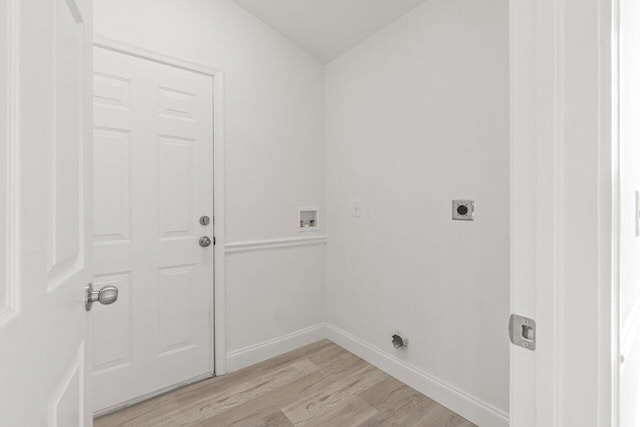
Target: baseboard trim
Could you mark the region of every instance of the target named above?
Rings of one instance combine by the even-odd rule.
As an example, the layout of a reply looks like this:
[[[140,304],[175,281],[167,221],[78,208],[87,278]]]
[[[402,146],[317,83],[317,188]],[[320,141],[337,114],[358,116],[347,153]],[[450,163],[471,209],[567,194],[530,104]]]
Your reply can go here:
[[[227,372],[232,372],[277,356],[323,339],[325,338],[325,334],[326,328],[324,322],[317,325],[307,328],[261,343],[228,353],[226,359],[226,364]]]
[[[399,380],[481,427],[509,427],[509,415],[491,406],[435,377],[391,356],[341,329],[327,323],[326,328],[326,337],[331,341],[363,359]]]
[[[322,323],[271,340],[228,353],[226,357],[227,372],[232,372],[252,365],[326,338],[382,370],[392,376],[467,419],[480,427],[509,427],[509,418],[508,414],[460,390],[446,382],[393,357],[377,348],[341,329],[331,324]]]

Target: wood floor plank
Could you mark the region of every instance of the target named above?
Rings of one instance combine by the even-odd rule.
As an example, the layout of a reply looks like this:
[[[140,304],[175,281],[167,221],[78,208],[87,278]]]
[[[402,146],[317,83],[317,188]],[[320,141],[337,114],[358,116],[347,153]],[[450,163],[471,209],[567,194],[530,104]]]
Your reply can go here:
[[[471,423],[462,417],[439,405],[438,405],[431,408],[424,417],[414,425],[417,427],[432,427],[436,426],[443,427],[476,427]]]
[[[334,346],[333,351],[329,350],[310,355],[309,360],[313,362],[323,372],[329,375],[337,371],[341,371],[345,365],[358,364],[362,367],[368,365],[364,360],[352,354],[337,346]]]
[[[222,426],[229,427],[227,426],[242,427],[292,427],[294,426],[281,411],[277,411],[273,413],[261,414],[261,417],[253,417],[249,419],[238,421],[232,424],[222,424],[216,419],[209,419],[193,425],[193,427],[218,427]]]
[[[175,419],[180,418],[180,425],[188,426],[207,419],[241,404],[273,391],[300,378],[318,370],[317,366],[305,359],[284,367],[267,375],[248,380],[224,390],[208,395],[203,396],[189,403],[182,404],[178,410],[169,413],[162,417],[153,420],[155,426],[175,426]]]
[[[212,418],[219,425],[230,426],[242,422],[259,419],[263,413],[279,409],[290,403],[318,392],[339,380],[367,366],[366,362],[356,357],[343,358],[341,355],[335,358],[336,362],[330,371],[325,367],[324,371],[315,373],[302,378],[284,387],[276,393],[269,393],[235,408],[228,410]]]
[[[309,389],[314,390],[320,386],[326,385],[327,379],[319,371],[299,379],[282,388],[281,392],[277,393],[269,393],[221,413],[207,420],[211,425],[226,426],[259,425],[261,420],[265,413],[280,412],[283,405],[295,399],[295,396],[305,395]]]
[[[337,426],[342,427],[368,426],[475,427],[471,423],[331,342],[324,340],[222,377],[205,380],[94,420],[96,427],[134,426],[139,427],[187,426],[212,427],[232,426],[243,427]]]
[[[303,359],[310,355],[321,353],[325,351],[335,352],[337,346],[326,339],[319,341],[241,370],[222,376],[201,381],[146,401],[123,409],[117,412],[96,418],[95,423],[96,427],[105,427],[131,425],[141,426],[152,418],[166,414],[178,409],[180,404],[188,403],[199,397],[217,392],[229,386],[253,377],[266,375],[287,365]]]
[[[354,372],[345,378],[337,381],[331,384],[324,389],[312,395],[299,400],[282,408],[283,413],[296,425],[308,423],[321,413],[332,409],[338,405],[344,400],[353,396],[385,379],[387,374],[370,365],[365,366],[365,367]]]
[[[94,419],[94,427],[131,426],[143,426],[147,419],[155,417],[157,413],[163,413],[180,409],[173,394],[169,393],[158,397],[126,408],[111,414]]]
[[[179,403],[187,402],[199,396],[216,392],[229,386],[253,377],[266,375],[288,365],[307,358],[310,355],[318,353],[324,350],[334,350],[336,345],[327,340],[322,340],[317,342],[262,362],[232,373],[209,380],[203,381],[197,383],[183,388],[175,392],[175,396]]]
[[[360,397],[371,405],[376,408],[378,412],[377,416],[371,418],[362,424],[363,427],[392,426],[411,426],[421,421],[432,407],[438,404],[415,390],[407,386],[394,378],[389,377],[368,390],[361,393]]]
[[[249,421],[245,423],[239,423],[235,425],[238,427],[283,427],[294,426],[281,411],[279,411],[265,418],[263,422],[254,423],[253,421]]]
[[[340,426],[357,426],[369,419],[377,415],[377,410],[373,407],[363,400],[356,396],[352,396],[327,410],[322,411],[312,418],[303,422],[295,423],[296,426],[331,427]]]

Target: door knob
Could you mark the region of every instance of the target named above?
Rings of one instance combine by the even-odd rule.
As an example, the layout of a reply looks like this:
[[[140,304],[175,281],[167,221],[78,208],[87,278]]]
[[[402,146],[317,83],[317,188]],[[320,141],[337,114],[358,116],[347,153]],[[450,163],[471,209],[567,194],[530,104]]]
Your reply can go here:
[[[94,302],[99,302],[104,305],[108,305],[113,303],[117,301],[118,297],[118,288],[114,286],[110,285],[104,286],[99,291],[95,291],[91,282],[86,288],[85,301],[85,307],[86,311],[90,311]]]
[[[212,242],[210,238],[206,236],[204,236],[199,239],[199,243],[202,248],[210,246]]]

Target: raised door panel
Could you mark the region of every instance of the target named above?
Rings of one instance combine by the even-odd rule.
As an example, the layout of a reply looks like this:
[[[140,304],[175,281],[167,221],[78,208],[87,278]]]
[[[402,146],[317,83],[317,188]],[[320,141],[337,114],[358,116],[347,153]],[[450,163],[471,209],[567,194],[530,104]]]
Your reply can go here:
[[[131,366],[133,362],[133,329],[132,272],[114,274],[100,275],[94,278],[94,286],[98,289],[104,286],[111,285],[116,286],[119,290],[119,296],[117,304],[107,310],[95,310],[93,317],[94,338],[93,343],[93,366],[94,376]]]
[[[195,153],[194,140],[185,138],[169,136],[159,136],[158,192],[159,210],[158,215],[159,233],[160,239],[195,238],[194,220],[196,201],[194,158]]]
[[[98,105],[102,105],[121,109],[126,111],[130,111],[131,103],[131,81],[126,78],[98,72],[94,72],[94,103]]]
[[[194,100],[195,94],[172,88],[159,86],[157,89],[158,97],[158,114],[165,117],[192,120],[194,119]]]
[[[194,347],[193,337],[194,335],[192,318],[195,314],[192,302],[195,295],[194,289],[195,283],[194,271],[195,265],[186,265],[159,269],[157,314],[159,335],[161,342],[159,357],[161,357],[190,349]]]
[[[82,251],[83,239],[83,200],[81,196],[83,189],[82,147],[83,115],[80,100],[83,95],[82,68],[83,64],[82,45],[82,36],[79,18],[79,7],[74,1],[53,0],[52,14],[54,31],[53,40],[53,61],[54,65],[51,142],[48,159],[49,165],[48,193],[49,197],[48,206],[49,235],[47,239],[49,290],[83,267]]]
[[[119,242],[124,243],[130,240],[132,232],[131,207],[132,184],[131,177],[131,136],[128,130],[96,128],[94,132],[94,242],[98,244]]]
[[[66,427],[83,426],[85,417],[84,408],[84,344],[81,344],[57,385],[49,403],[48,413],[48,427]]]

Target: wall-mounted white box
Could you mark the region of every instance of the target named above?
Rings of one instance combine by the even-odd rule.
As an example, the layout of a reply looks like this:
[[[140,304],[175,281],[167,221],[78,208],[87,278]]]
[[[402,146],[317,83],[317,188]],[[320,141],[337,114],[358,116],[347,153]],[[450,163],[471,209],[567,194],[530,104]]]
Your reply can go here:
[[[298,208],[298,220],[297,225],[299,231],[313,231],[319,229],[319,212],[318,208]]]

